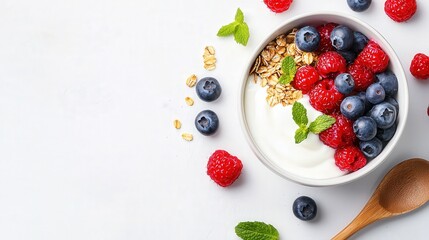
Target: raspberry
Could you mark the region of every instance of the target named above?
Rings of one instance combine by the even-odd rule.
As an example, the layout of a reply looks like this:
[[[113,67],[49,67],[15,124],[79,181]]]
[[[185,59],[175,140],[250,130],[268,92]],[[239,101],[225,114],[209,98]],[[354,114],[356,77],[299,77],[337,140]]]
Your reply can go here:
[[[320,77],[317,71],[314,67],[308,65],[301,67],[298,69],[292,82],[292,86],[296,89],[300,90],[305,94],[309,92],[312,88],[314,84],[318,81]]]
[[[352,172],[356,171],[365,166],[367,161],[365,157],[358,147],[351,145],[352,146],[347,146],[343,148],[340,148],[336,150],[334,155],[335,163],[342,171],[347,171]]]
[[[372,71],[368,68],[363,65],[355,63],[348,67],[348,73],[351,74],[354,80],[355,86],[355,91],[365,91],[374,81],[374,75]]]
[[[325,78],[335,78],[335,76],[346,71],[346,60],[338,53],[333,51],[329,51],[321,54],[318,59],[317,65],[316,67],[320,75]]]
[[[386,70],[389,62],[389,57],[377,43],[373,41],[369,41],[368,43],[356,59],[355,62],[363,65],[367,67],[372,70],[373,73],[378,73],[382,72]]]
[[[334,49],[330,39],[330,35],[332,31],[337,25],[336,23],[325,23],[327,24],[319,25],[317,28],[318,31],[321,37],[321,38],[318,49],[316,50],[321,53],[322,53],[335,50]]]
[[[334,80],[330,79],[326,79],[317,83],[314,87],[309,93],[310,103],[315,109],[324,113],[330,113],[334,111],[339,109],[340,104],[344,97],[344,95],[337,91],[334,85]]]
[[[355,134],[353,130],[353,122],[340,113],[335,113],[330,116],[335,117],[336,122],[329,128],[319,134],[319,139],[326,145],[331,147],[335,149],[343,147],[352,145],[357,139]]]
[[[241,172],[243,166],[241,161],[236,157],[231,155],[227,152],[223,150],[216,150],[210,157],[207,166],[207,173],[213,181],[214,180],[219,186],[226,187],[232,184],[239,176]]]
[[[285,11],[288,10],[293,1],[294,0],[264,0],[264,2],[270,10],[271,10],[276,13],[280,13]]]
[[[387,0],[385,3],[384,9],[387,15],[393,20],[397,22],[403,22],[409,20],[415,13],[417,9],[417,5],[416,0]]]
[[[410,67],[410,71],[413,76],[418,79],[424,80],[429,78],[429,56],[426,55],[421,53],[417,53],[412,60]]]

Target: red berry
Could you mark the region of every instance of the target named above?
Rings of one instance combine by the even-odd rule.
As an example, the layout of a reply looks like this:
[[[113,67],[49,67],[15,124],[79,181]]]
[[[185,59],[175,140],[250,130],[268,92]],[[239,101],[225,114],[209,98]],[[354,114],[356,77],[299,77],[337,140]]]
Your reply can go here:
[[[271,10],[276,13],[280,13],[285,11],[288,10],[293,1],[294,0],[264,0],[264,2],[270,10]]]
[[[326,79],[317,83],[314,87],[309,93],[309,102],[315,109],[324,113],[330,113],[334,111],[339,109],[340,104],[344,97],[344,95],[339,92],[334,85],[334,80],[330,79]]]
[[[296,89],[300,90],[305,94],[309,92],[312,88],[314,84],[318,81],[320,77],[317,71],[314,67],[308,65],[301,67],[298,69],[292,82],[292,86]]]
[[[369,42],[362,51],[357,57],[354,63],[358,63],[363,65],[367,67],[372,70],[373,73],[379,73],[384,71],[387,69],[389,61],[389,57],[377,43],[373,41],[369,41]]]
[[[340,73],[344,73],[346,70],[346,60],[338,53],[333,51],[329,51],[321,54],[318,59],[316,68],[321,76],[325,78],[333,78]]]
[[[417,5],[416,0],[387,0],[385,3],[384,9],[387,15],[393,20],[397,22],[403,22],[409,20],[415,13],[417,9]]]
[[[334,23],[325,23],[327,24],[320,25],[316,28],[318,31],[321,37],[317,51],[321,53],[331,51],[335,50],[334,49],[331,42],[330,37],[330,35],[332,31],[338,24]]]
[[[336,122],[329,128],[319,134],[319,139],[326,145],[331,147],[335,149],[351,145],[355,143],[357,139],[355,134],[353,130],[353,122],[340,113],[335,113],[330,116],[335,117]]]
[[[424,80],[429,78],[429,56],[426,55],[421,53],[417,53],[412,60],[410,67],[410,71],[413,76],[418,79]]]
[[[351,74],[354,80],[355,86],[354,90],[357,91],[365,91],[374,81],[374,75],[372,71],[370,69],[363,65],[356,63],[348,66],[348,73]]]
[[[223,150],[216,150],[210,157],[207,166],[207,173],[213,181],[215,181],[219,186],[226,187],[232,184],[239,176],[241,172],[243,166],[241,161],[236,157],[231,155],[227,152]]]
[[[345,146],[347,147],[337,149],[334,155],[335,160],[335,164],[343,171],[353,172],[356,171],[365,166],[367,161],[365,157],[358,147],[352,145],[350,146]]]

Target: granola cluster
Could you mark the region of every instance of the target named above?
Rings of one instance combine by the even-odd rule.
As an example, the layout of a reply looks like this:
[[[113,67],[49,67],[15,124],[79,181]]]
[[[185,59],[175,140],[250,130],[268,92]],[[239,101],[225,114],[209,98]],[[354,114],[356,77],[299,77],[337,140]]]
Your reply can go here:
[[[282,104],[284,106],[293,104],[294,102],[302,97],[302,92],[293,88],[290,84],[284,85],[279,83],[279,78],[283,73],[281,69],[281,63],[284,58],[291,55],[294,58],[297,68],[306,65],[315,65],[317,61],[317,55],[313,52],[304,52],[298,49],[295,44],[295,36],[298,29],[294,28],[292,31],[286,34],[279,35],[264,48],[256,59],[249,73],[249,74],[253,74],[253,81],[263,87],[267,87],[267,95],[266,99],[270,107],[272,107],[278,104]]]

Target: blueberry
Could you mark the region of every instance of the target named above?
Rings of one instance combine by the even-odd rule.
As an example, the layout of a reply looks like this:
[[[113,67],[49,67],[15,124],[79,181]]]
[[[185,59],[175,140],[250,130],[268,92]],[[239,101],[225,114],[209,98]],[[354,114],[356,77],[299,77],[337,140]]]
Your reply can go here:
[[[394,135],[396,131],[397,125],[395,124],[390,127],[386,129],[381,129],[380,127],[377,131],[377,133],[376,137],[380,139],[380,140],[385,142],[390,140]]]
[[[340,50],[336,51],[346,60],[347,64],[349,64],[353,63],[357,56],[355,52],[353,51],[347,50],[349,51],[338,51]]]
[[[386,95],[391,96],[395,96],[398,91],[398,81],[394,73],[388,70],[382,73],[376,74],[376,81],[380,83],[383,88],[384,88]]]
[[[372,108],[372,104],[366,99],[366,92],[362,92],[364,91],[360,92],[356,95],[364,102],[365,108],[365,112],[367,112]]]
[[[358,12],[362,12],[368,9],[371,4],[371,0],[347,0],[348,5],[353,11]]]
[[[399,112],[399,105],[397,101],[392,97],[388,97],[384,100],[387,102],[391,104],[396,108],[397,112]]]
[[[196,92],[200,99],[207,102],[210,102],[215,100],[218,99],[221,94],[222,90],[220,85],[218,81],[214,78],[210,77],[206,77],[199,80],[196,86]]]
[[[317,206],[315,202],[312,198],[306,196],[303,196],[299,197],[294,201],[292,209],[295,216],[299,219],[304,221],[308,221],[314,219],[317,213]]]
[[[346,26],[342,25],[339,25],[333,29],[330,35],[330,38],[331,42],[335,49],[340,50],[347,50],[351,48],[353,44],[354,39],[352,30]]]
[[[378,104],[373,106],[373,107],[369,112],[370,117],[375,120],[376,124],[377,124],[378,128],[386,129],[390,127],[395,123],[397,115],[397,111],[395,107],[391,104],[387,102],[383,102]]]
[[[366,97],[369,102],[373,104],[377,104],[382,102],[385,98],[385,91],[381,84],[379,83],[373,83],[367,88],[366,93]]]
[[[350,94],[353,90],[355,85],[353,77],[349,74],[347,73],[340,73],[335,79],[334,84],[337,90],[341,93],[345,95],[346,95]]]
[[[316,28],[312,26],[305,26],[298,30],[296,34],[295,41],[296,46],[301,50],[306,52],[310,52],[314,51],[318,48],[320,40],[320,35]]]
[[[371,159],[374,158],[380,154],[383,148],[383,145],[381,141],[376,137],[374,137],[374,138],[368,141],[363,141],[359,142],[359,146],[361,150],[366,157]]]
[[[353,51],[357,53],[360,53],[364,48],[367,44],[369,40],[365,35],[360,32],[356,31],[353,34],[354,38]]]
[[[377,125],[375,121],[371,118],[367,116],[363,116],[359,118],[353,123],[353,130],[356,135],[357,138],[362,141],[368,141],[375,137],[377,132]]]
[[[198,131],[202,134],[207,136],[210,135],[214,134],[217,130],[219,126],[219,120],[217,114],[210,110],[205,110],[203,111],[202,111],[196,116],[195,121],[195,125]]]
[[[356,119],[364,114],[365,108],[364,102],[357,96],[348,96],[341,102],[340,109],[341,113],[347,118],[352,120]]]

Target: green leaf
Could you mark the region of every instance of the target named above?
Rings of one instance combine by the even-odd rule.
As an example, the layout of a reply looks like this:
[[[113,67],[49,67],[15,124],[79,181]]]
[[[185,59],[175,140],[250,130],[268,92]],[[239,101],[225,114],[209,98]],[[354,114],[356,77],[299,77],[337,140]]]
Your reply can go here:
[[[310,123],[309,128],[310,131],[315,134],[318,134],[323,131],[331,127],[336,121],[336,119],[330,116],[326,115],[319,115],[314,121]]]
[[[284,84],[289,84],[293,80],[296,73],[296,64],[293,57],[289,56],[287,56],[282,60],[282,64],[281,68],[283,73],[279,80],[279,83]]]
[[[250,36],[248,25],[246,23],[242,23],[238,25],[234,34],[234,38],[236,42],[245,46],[247,45],[248,40]]]
[[[307,111],[303,105],[299,102],[294,102],[292,109],[292,115],[293,119],[298,126],[306,126],[308,123]]]
[[[240,23],[244,23],[244,15],[240,8],[238,8],[236,12],[235,19],[236,22]]]
[[[296,144],[300,143],[306,139],[309,133],[309,129],[305,126],[302,126],[296,130],[295,135],[295,142]]]
[[[233,22],[227,25],[222,26],[219,30],[217,34],[217,36],[222,37],[228,36],[234,34],[239,23],[235,22]]]
[[[240,222],[235,228],[235,232],[238,236],[244,240],[278,240],[279,238],[279,234],[276,228],[275,229],[272,225],[261,222],[255,222]]]

